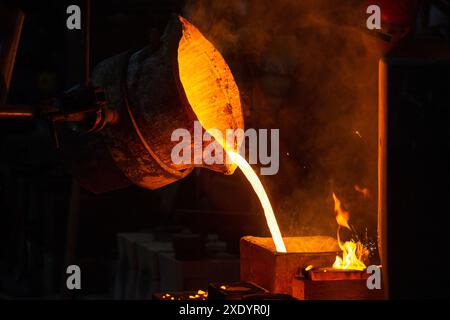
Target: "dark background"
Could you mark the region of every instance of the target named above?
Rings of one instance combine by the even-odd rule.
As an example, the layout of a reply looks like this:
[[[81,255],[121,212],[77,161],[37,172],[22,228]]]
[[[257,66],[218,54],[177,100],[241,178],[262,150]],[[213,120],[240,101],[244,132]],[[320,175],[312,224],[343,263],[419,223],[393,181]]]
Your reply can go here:
[[[97,196],[81,189],[79,215],[75,221],[69,221],[71,198],[78,187],[66,170],[55,147],[47,123],[37,120],[26,123],[3,121],[1,125],[0,150],[0,210],[1,214],[0,233],[0,293],[6,297],[57,297],[65,284],[65,267],[69,254],[83,270],[83,291],[86,296],[110,296],[114,279],[114,270],[117,256],[116,241],[116,232],[134,232],[145,231],[160,225],[178,223],[174,216],[181,209],[201,210],[200,217],[184,224],[196,224],[212,211],[231,211],[245,216],[214,216],[211,228],[234,229],[230,226],[218,226],[216,222],[241,221],[244,229],[232,234],[236,254],[239,236],[260,230],[266,231],[255,197],[239,173],[227,178],[219,177],[221,185],[215,193],[216,203],[212,205],[210,198],[202,191],[209,188],[216,174],[201,170],[193,173],[182,181],[159,190],[151,191],[132,186],[125,189]],[[78,1],[9,1],[8,5],[20,7],[27,13],[8,99],[8,104],[36,104],[44,99],[58,95],[75,85],[82,83],[84,78],[83,35],[81,31],[68,31],[66,27],[66,6],[79,2],[83,11],[83,4]],[[181,13],[185,1],[164,1],[92,1],[92,66],[104,59],[132,48],[141,48],[148,44],[153,33],[162,34],[171,12]],[[76,247],[70,246],[75,241]]]
[[[273,177],[262,177],[285,235],[335,235],[336,228],[331,193],[336,191],[352,214],[352,222],[363,237],[368,232],[369,241],[376,242],[377,198],[377,63],[381,53],[380,39],[361,31],[360,26],[365,20],[354,19],[353,12],[359,1],[317,1],[324,6],[296,6],[294,1],[250,1],[245,16],[235,1],[225,2],[162,0],[93,0],[92,5],[92,65],[131,48],[141,48],[162,32],[171,12],[186,14],[224,54],[236,76],[244,103],[246,127],[261,128],[281,128],[281,158],[280,173]],[[59,297],[65,282],[65,267],[69,258],[83,269],[84,296],[110,298],[117,255],[116,236],[117,232],[138,232],[162,225],[184,224],[199,232],[215,232],[227,241],[231,251],[237,255],[238,238],[243,235],[267,235],[268,231],[257,199],[239,172],[227,177],[205,170],[196,170],[185,179],[156,191],[132,187],[97,196],[81,189],[79,215],[71,221],[71,201],[80,190],[73,178],[69,176],[54,145],[47,123],[39,120],[26,123],[2,122],[0,130],[0,294],[6,297]],[[67,6],[80,1],[4,1],[8,5],[20,6],[25,12],[26,18],[7,104],[35,104],[83,82],[83,39],[81,31],[68,31],[65,26]],[[448,40],[448,16],[437,9],[430,14],[428,2],[423,1],[411,34]],[[367,202],[354,189],[355,184],[369,188],[372,198]]]

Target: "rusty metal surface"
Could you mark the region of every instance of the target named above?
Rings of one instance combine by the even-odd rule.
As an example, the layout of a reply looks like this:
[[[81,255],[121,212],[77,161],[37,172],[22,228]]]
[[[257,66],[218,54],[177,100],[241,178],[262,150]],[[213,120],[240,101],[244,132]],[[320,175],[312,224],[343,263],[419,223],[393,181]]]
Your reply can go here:
[[[292,294],[294,298],[301,300],[381,300],[385,299],[384,290],[369,290],[367,287],[366,280],[362,279],[356,280],[345,280],[323,281],[316,281],[301,279],[293,279]]]
[[[139,137],[126,109],[125,102],[125,94],[123,86],[131,52],[126,52],[109,59],[98,65],[94,72],[92,81],[94,86],[103,88],[107,102],[106,110],[114,111],[119,118],[117,123],[108,126],[101,132],[87,135],[78,132],[76,126],[69,124],[58,124],[58,131],[61,137],[61,149],[63,157],[71,173],[77,177],[83,187],[96,193],[101,193],[125,187],[131,183],[150,189],[155,189],[171,183],[188,174],[190,170],[174,175],[163,169],[148,152]]]
[[[307,279],[315,281],[325,281],[346,280],[363,280],[368,278],[369,274],[365,271],[352,270],[348,270],[334,269],[329,267],[327,268],[318,268],[307,271]]]
[[[118,115],[120,119],[117,124],[108,127],[101,133],[110,152],[112,157],[117,165],[129,179],[139,186],[150,189],[155,189],[161,187],[177,180],[188,174],[191,171],[172,173],[164,170],[154,157],[147,150],[133,124],[133,120],[128,112],[126,105],[123,83],[124,70],[127,70],[130,53],[128,52],[109,59],[98,66],[94,72],[93,81],[94,85],[104,88],[107,101],[107,108],[115,111]]]
[[[116,167],[130,181],[139,186],[149,189],[157,189],[185,177],[193,170],[195,164],[173,164],[171,157],[172,148],[180,142],[170,140],[174,130],[180,128],[186,129],[193,134],[194,130],[194,121],[198,120],[188,101],[179,77],[178,64],[178,46],[183,33],[182,22],[177,15],[172,15],[158,48],[151,45],[136,52],[129,51],[106,60],[99,64],[93,72],[92,85],[102,90],[106,100],[104,112],[114,114],[115,122],[107,124],[103,130],[91,138],[83,136],[82,140],[90,142],[77,145],[85,150],[76,151],[86,155],[91,154],[91,163],[96,158],[106,159],[105,153],[110,152],[111,167]],[[225,164],[206,165],[209,169],[229,174],[229,165]],[[75,139],[66,139],[66,144],[62,149],[68,154],[75,155],[67,141],[76,141],[76,131],[68,134]],[[73,167],[79,171],[77,162],[66,157]],[[88,183],[89,177],[84,174]]]
[[[273,293],[279,293],[292,294],[292,282],[302,269],[310,265],[317,267],[325,267],[333,265],[337,251],[328,251],[316,252],[312,251],[306,252],[295,252],[289,253],[289,245],[287,245],[288,253],[278,253],[265,246],[268,238],[247,237],[242,238],[240,244],[241,272],[241,280],[251,282],[263,287]],[[320,238],[318,237],[298,237],[290,238],[292,242],[309,242],[313,238]],[[321,237],[324,241],[328,241],[329,237]],[[330,250],[336,247],[332,246]]]

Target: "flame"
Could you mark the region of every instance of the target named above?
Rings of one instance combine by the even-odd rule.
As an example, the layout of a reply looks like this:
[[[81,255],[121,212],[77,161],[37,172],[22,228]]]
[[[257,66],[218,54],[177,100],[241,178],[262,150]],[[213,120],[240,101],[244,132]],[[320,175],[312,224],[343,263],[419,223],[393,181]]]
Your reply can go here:
[[[361,271],[366,269],[365,264],[360,260],[363,251],[362,244],[359,242],[355,243],[354,241],[348,241],[343,244],[339,241],[339,245],[343,251],[343,258],[336,256],[336,259],[333,265],[333,268],[338,269],[361,270]]]
[[[247,161],[239,154],[235,152],[231,151],[226,151],[231,160],[238,165],[241,170],[249,181],[258,196],[261,203],[263,207],[268,226],[272,236],[277,252],[281,252],[286,253],[286,248],[270,202],[263,186],[260,180]]]
[[[343,209],[342,210],[341,202],[333,192],[334,208],[334,209],[336,213],[336,220],[339,226],[341,226],[351,230],[350,226],[348,224],[349,216],[349,212],[348,212]]]
[[[333,192],[334,205],[334,209],[336,213],[336,220],[339,226],[337,232],[337,238],[339,246],[343,252],[343,257],[336,256],[336,259],[332,267],[336,269],[359,270],[365,270],[366,268],[365,264],[361,260],[364,250],[364,246],[360,242],[348,241],[344,243],[341,242],[339,232],[341,227],[344,227],[350,230],[352,230],[348,223],[349,217],[349,212],[343,209],[340,201]]]

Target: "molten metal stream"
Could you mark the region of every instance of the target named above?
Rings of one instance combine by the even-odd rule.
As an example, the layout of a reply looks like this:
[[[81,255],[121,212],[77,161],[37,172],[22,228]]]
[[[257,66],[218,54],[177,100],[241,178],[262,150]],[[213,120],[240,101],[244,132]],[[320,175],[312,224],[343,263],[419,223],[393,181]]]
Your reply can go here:
[[[179,17],[183,27],[183,35],[180,41],[178,51],[178,63],[180,79],[189,102],[195,114],[207,132],[213,127],[224,133],[227,129],[244,128],[241,106],[239,90],[230,69],[220,53],[201,33],[198,29],[183,18]],[[229,157],[235,165],[227,171],[233,172],[237,164],[250,182],[258,196],[263,207],[266,218],[277,252],[287,252],[268,197],[258,177],[245,159],[235,152],[234,146],[227,148],[225,142],[211,130],[210,133],[221,146],[226,150]]]
[[[270,232],[271,232],[272,238],[275,244],[276,250],[278,252],[287,253],[286,248],[279,228],[271,205],[266,192],[260,180],[247,161],[239,154],[235,152],[231,151],[226,151],[231,160],[238,165],[241,170],[249,181],[258,196],[262,206],[263,206],[264,212]]]

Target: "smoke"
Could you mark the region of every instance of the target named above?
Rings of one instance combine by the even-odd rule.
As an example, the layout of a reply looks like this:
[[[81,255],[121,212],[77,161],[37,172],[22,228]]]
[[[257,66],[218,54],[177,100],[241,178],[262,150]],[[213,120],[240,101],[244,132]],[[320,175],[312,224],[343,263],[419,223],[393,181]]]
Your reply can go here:
[[[234,0],[228,1],[192,0],[187,2],[184,14],[221,51],[228,61],[238,83],[245,103],[246,128],[279,128],[281,137],[280,150],[280,172],[272,177],[263,177],[284,235],[335,235],[337,226],[333,209],[332,191],[336,193],[351,214],[350,223],[360,230],[367,228],[372,234],[376,234],[377,162],[377,93],[379,46],[363,28],[366,17],[360,1],[312,0]],[[371,195],[369,199],[355,190],[355,185],[368,189]]]

